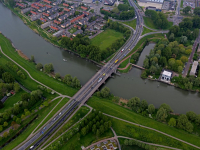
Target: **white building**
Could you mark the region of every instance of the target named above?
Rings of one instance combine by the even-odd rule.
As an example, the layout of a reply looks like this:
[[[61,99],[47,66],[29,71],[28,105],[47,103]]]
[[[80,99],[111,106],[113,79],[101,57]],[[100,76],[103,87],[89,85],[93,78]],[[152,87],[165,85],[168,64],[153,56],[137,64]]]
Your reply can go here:
[[[198,64],[198,61],[194,61],[192,67],[190,71],[190,75],[195,75]]]
[[[171,72],[164,70],[162,74],[161,81],[168,82],[170,82],[172,76],[172,72]]]
[[[51,22],[47,22],[41,25],[42,30],[43,29],[49,27],[51,24]]]

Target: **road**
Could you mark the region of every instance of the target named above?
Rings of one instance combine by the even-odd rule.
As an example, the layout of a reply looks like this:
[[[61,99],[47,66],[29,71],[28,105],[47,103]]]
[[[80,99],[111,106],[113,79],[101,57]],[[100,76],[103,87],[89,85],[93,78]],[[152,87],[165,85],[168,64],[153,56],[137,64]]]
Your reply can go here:
[[[42,129],[37,132],[34,136],[18,148],[18,150],[23,150],[32,147],[31,149],[35,149],[42,143],[64,122],[79,105],[83,105],[93,94],[111,75],[113,73],[117,70],[119,64],[117,63],[121,60],[134,48],[138,41],[140,36],[141,36],[143,29],[143,18],[141,14],[140,15],[140,11],[132,0],[129,0],[130,5],[135,8],[136,15],[137,17],[137,22],[136,29],[135,33],[131,36],[129,41],[121,48],[121,51],[117,52],[115,56],[106,64],[88,81],[71,99],[69,104],[54,118]],[[119,60],[116,62],[114,61]]]
[[[177,25],[182,21],[182,17],[180,15],[180,8],[181,0],[177,0],[177,4],[178,2],[175,14],[173,17],[173,25]]]
[[[183,77],[186,77],[189,70],[190,66],[193,62],[194,52],[195,54],[196,48],[200,40],[200,32],[199,34],[195,41],[193,45],[192,51],[189,57],[187,64],[186,63],[185,68],[183,72]]]

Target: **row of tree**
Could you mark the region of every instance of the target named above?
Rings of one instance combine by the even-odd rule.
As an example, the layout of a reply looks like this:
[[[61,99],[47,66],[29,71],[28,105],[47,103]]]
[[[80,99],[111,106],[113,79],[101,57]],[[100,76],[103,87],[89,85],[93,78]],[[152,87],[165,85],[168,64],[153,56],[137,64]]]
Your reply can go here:
[[[19,69],[19,67],[15,64],[12,62],[9,61],[6,64],[7,67],[17,73],[18,76],[23,79],[26,79],[26,77],[25,75],[21,69]],[[15,82],[13,81],[14,80],[14,77],[12,78],[9,77],[12,80],[12,82]],[[11,81],[10,82],[11,82]]]
[[[153,10],[146,10],[145,12],[145,16],[149,17],[149,19],[150,17],[156,27],[159,29],[166,29],[169,25],[169,23],[164,13],[160,12],[157,12]]]
[[[137,145],[137,146],[145,149],[146,150],[154,150],[154,147],[152,146],[139,141],[134,140],[130,140],[126,139],[125,141],[124,139],[124,145],[128,146]],[[122,147],[123,149],[123,146]]]

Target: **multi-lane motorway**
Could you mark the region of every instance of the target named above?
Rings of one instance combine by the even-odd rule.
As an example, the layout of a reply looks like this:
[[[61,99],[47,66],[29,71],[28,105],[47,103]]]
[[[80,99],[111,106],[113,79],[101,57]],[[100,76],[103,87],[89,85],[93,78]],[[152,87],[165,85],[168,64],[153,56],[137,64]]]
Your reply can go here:
[[[124,58],[134,47],[137,43],[140,36],[141,36],[143,29],[143,18],[140,12],[141,11],[135,4],[132,0],[129,0],[130,5],[135,8],[135,12],[137,17],[137,23],[135,32],[132,35],[129,40],[113,58],[106,64],[88,81],[71,99],[70,103],[50,121],[41,129],[30,139],[18,148],[19,150],[30,149],[35,149],[41,144],[64,122],[78,106],[84,104],[100,86],[104,83],[105,83],[106,79],[110,77],[113,72],[115,72],[118,66],[118,62]]]

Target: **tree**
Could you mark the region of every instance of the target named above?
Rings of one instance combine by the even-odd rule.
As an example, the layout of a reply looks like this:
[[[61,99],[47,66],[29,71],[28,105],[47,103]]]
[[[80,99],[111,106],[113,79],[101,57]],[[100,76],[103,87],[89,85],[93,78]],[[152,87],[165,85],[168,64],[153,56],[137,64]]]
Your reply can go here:
[[[21,100],[24,101],[28,101],[30,98],[30,94],[28,93],[23,93],[21,96]]]
[[[15,5],[15,1],[13,0],[7,0],[8,4],[12,7],[16,6]]]
[[[20,90],[20,85],[18,83],[14,83],[14,91],[17,92]]]
[[[101,91],[101,96],[104,97],[104,98],[109,96],[110,94],[110,89],[108,87],[104,87]]]
[[[152,114],[155,112],[155,106],[153,104],[149,104],[148,107],[148,111],[151,115]]]
[[[4,126],[0,125],[0,132],[3,131],[3,127]]]
[[[180,43],[184,43],[183,44],[187,42],[187,37],[185,36],[181,36],[180,39]]]
[[[80,140],[80,133],[77,133],[77,139]]]
[[[55,75],[55,79],[60,79],[61,77],[59,73],[56,73]]]
[[[193,128],[192,124],[189,122],[187,116],[185,114],[181,114],[178,118],[177,123],[177,127],[181,129],[185,130],[189,132],[192,132]]]
[[[186,15],[187,14],[191,11],[191,7],[189,6],[188,6],[184,8],[183,11]]]
[[[66,76],[64,77],[63,82],[67,84],[67,85],[71,85],[72,80],[72,76],[70,74],[66,74],[68,75],[64,75]]]
[[[169,37],[169,41],[174,41],[175,37],[174,38],[174,33],[171,33]]]
[[[191,49],[187,49],[185,52],[186,55],[191,55],[189,54],[193,51]]]
[[[86,127],[85,127],[81,129],[81,133],[83,137],[84,136],[86,135]]]
[[[127,105],[133,110],[137,107],[141,106],[140,105],[140,99],[138,97],[134,97],[129,100]]]
[[[3,115],[3,118],[6,120],[8,120],[10,117],[8,113],[6,111]]]
[[[116,96],[114,96],[113,100],[115,103],[119,103],[120,97]]]
[[[186,113],[187,118],[192,121],[195,121],[197,116],[196,113],[192,112],[194,111],[190,111]]]
[[[174,112],[173,111],[169,105],[165,103],[161,104],[161,105],[159,109],[162,108],[163,108],[167,111],[168,115],[170,112]]]
[[[100,129],[100,133],[103,134],[104,132],[104,127],[105,126],[101,125],[99,131]]]
[[[118,7],[119,10],[122,11],[127,11],[129,6],[126,4],[119,4]]]
[[[12,136],[13,132],[13,129],[10,129],[9,131],[9,135],[10,133]]]
[[[97,130],[95,123],[92,127],[92,132],[95,134]]]
[[[15,79],[9,72],[6,72],[2,74],[2,79],[7,83],[12,83],[16,80]]]
[[[124,140],[124,145],[129,145],[129,140],[127,139]]]
[[[50,73],[54,71],[53,64],[51,62],[50,64],[46,64],[44,65],[44,69],[46,73]]]
[[[196,116],[196,120],[195,121],[197,125],[200,125],[200,114]]]
[[[188,58],[185,56],[183,56],[179,59],[184,63],[188,61]]]
[[[169,66],[172,67],[173,67],[175,63],[175,59],[174,58],[170,58],[168,61]]]
[[[4,107],[2,100],[1,102],[0,100],[0,109]]]
[[[165,110],[162,106],[161,109],[160,107],[156,115],[156,119],[160,121],[166,121],[167,115],[168,117],[167,113],[166,108]]]
[[[200,17],[198,16],[194,16],[192,21],[193,23],[193,27],[196,28],[200,28]]]
[[[8,122],[4,122],[3,126],[6,127],[8,126]]]
[[[4,132],[3,137],[6,138],[7,138],[8,134],[8,132]]]
[[[171,117],[168,123],[168,125],[173,127],[176,126],[176,119],[172,118]]]
[[[100,131],[98,130],[97,129],[96,135],[97,139],[98,139],[100,135]]]
[[[143,111],[147,109],[148,108],[148,104],[146,100],[142,100],[140,104],[141,108]]]
[[[159,61],[159,64],[163,67],[165,67],[167,65],[167,61],[166,57],[161,57]]]
[[[150,70],[149,68],[150,72],[154,73],[158,70],[157,69],[154,65],[151,65]]]
[[[183,69],[183,67],[182,66],[178,66],[178,73],[181,73]]]
[[[199,7],[195,7],[194,12],[194,14],[200,16],[200,8]]]
[[[143,63],[143,67],[147,69],[149,68],[149,59],[147,58],[146,57]]]
[[[36,65],[36,69],[39,70],[43,69],[43,65],[40,63],[39,63]]]
[[[31,60],[29,61],[34,62],[35,61],[34,57],[35,56],[31,55]]]

